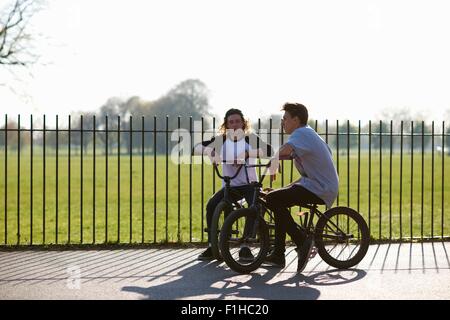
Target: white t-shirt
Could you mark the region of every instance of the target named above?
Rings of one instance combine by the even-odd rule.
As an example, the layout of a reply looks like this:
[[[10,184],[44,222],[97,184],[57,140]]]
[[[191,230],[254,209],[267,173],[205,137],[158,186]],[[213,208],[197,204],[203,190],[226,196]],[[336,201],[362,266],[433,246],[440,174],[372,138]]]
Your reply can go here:
[[[263,150],[265,156],[272,156],[272,150],[271,146],[263,142],[256,134],[250,133],[249,135],[245,135],[242,139],[235,141],[231,140],[229,137],[221,136],[214,137],[208,141],[203,141],[201,145],[212,147],[215,151],[219,150],[221,159],[227,162],[222,164],[222,174],[225,176],[234,176],[239,168],[239,165],[233,165],[234,160],[239,160],[243,161],[245,159],[238,159],[238,156],[243,154],[246,151],[256,150],[259,148]],[[241,186],[250,183],[248,182],[258,181],[258,177],[256,173],[256,168],[252,167],[253,168],[247,168],[247,173],[244,167],[242,168],[237,176],[231,180],[231,187]],[[245,163],[252,165],[256,163],[256,158],[248,158]],[[226,184],[222,181],[222,187]]]
[[[290,136],[287,142],[294,149],[295,155],[295,164],[302,177],[295,183],[305,188],[313,193],[323,200],[329,209],[337,197],[339,186],[339,180],[337,172],[333,162],[331,150],[324,140],[308,125],[296,129]]]

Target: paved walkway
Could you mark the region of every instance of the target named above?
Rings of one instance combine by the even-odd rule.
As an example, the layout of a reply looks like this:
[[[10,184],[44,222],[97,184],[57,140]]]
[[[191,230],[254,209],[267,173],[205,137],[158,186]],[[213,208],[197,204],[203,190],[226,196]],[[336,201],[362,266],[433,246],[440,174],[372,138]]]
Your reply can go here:
[[[134,249],[47,251],[37,250],[8,252],[0,250],[0,299],[450,299],[450,242],[429,243],[372,245],[363,261],[352,270],[335,270],[324,263],[318,255],[309,262],[303,274],[296,274],[296,255],[293,248],[288,248],[286,269],[263,267],[248,275],[239,275],[228,268],[224,263],[195,261],[202,248],[167,249]]]

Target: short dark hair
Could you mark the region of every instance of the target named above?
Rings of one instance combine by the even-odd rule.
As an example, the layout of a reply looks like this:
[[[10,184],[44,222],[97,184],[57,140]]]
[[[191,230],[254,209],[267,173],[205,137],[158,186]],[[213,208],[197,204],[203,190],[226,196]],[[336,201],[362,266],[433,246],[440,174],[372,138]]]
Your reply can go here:
[[[283,104],[282,111],[285,111],[289,113],[291,117],[298,117],[302,125],[306,125],[308,121],[308,111],[306,107],[302,104],[298,103],[288,103],[290,102]]]

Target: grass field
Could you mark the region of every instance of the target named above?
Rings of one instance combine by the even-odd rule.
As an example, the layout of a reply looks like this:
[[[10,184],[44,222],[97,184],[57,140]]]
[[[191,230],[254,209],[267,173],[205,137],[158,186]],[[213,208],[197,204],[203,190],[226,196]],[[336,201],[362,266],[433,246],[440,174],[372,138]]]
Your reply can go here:
[[[164,156],[156,156],[156,175],[154,157],[137,155],[132,158],[132,174],[130,182],[130,156],[125,154],[120,157],[120,181],[118,167],[118,155],[97,155],[95,163],[95,190],[93,177],[94,163],[92,155],[84,155],[83,160],[83,184],[81,184],[81,157],[73,154],[70,158],[70,178],[67,151],[60,150],[58,162],[58,175],[54,152],[46,156],[45,192],[42,153],[35,151],[33,158],[33,174],[31,195],[31,164],[29,151],[22,152],[20,159],[20,189],[18,198],[18,154],[8,150],[5,187],[5,154],[0,152],[0,243],[12,244],[97,243],[113,243],[194,242],[205,241],[206,234],[201,232],[206,202],[211,195],[221,187],[221,180],[216,177],[214,184],[212,166],[208,164],[175,164]],[[396,153],[392,158],[392,171],[388,151],[383,151],[381,169],[379,153],[373,151],[371,159],[371,172],[369,185],[369,159],[366,152],[360,156],[360,186],[358,191],[358,156],[353,150],[349,161],[350,175],[347,169],[347,155],[339,155],[340,195],[334,205],[347,205],[359,210],[369,224],[372,237],[376,239],[442,236],[450,236],[450,157],[436,154],[432,167],[432,154],[425,154],[423,170],[421,153],[414,154],[413,175],[411,180],[411,154],[403,154],[403,173],[400,177],[400,155]],[[285,161],[283,173],[272,186],[279,187],[291,181],[291,162]],[[292,178],[297,180],[298,174],[294,167]],[[108,161],[108,175],[106,175],[106,161]],[[142,163],[145,171],[142,179]],[[444,194],[441,186],[444,180]],[[382,188],[380,194],[380,179]],[[58,179],[58,193],[56,186]]]

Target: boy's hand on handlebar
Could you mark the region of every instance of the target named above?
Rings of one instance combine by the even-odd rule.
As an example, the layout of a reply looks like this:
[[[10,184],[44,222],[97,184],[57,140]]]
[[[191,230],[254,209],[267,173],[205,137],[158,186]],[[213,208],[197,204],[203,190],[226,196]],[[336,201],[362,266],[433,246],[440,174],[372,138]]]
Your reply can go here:
[[[276,178],[277,174],[276,173],[272,175],[270,175],[270,181],[272,182],[276,181]]]
[[[270,164],[270,166],[268,170],[270,177],[270,181],[272,181],[272,182],[276,180],[276,176],[278,172],[279,168],[279,162],[278,158],[272,158]]]

